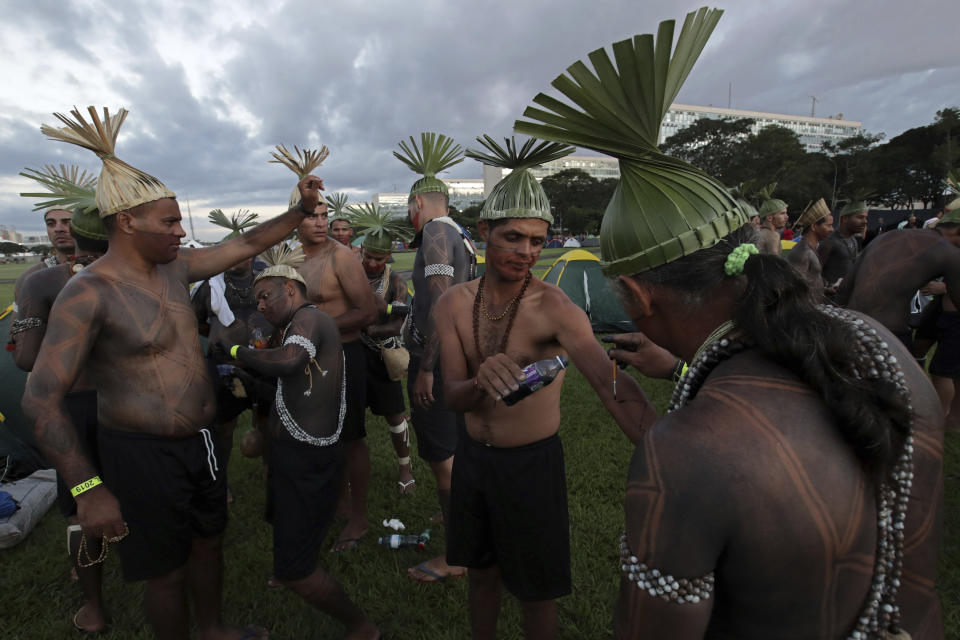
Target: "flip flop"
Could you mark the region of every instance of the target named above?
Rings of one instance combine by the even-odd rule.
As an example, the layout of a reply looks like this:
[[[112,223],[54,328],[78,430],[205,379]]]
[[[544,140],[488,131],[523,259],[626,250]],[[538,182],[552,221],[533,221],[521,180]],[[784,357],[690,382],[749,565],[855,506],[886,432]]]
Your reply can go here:
[[[106,629],[106,624],[103,629],[95,630],[89,630],[84,628],[80,626],[78,622],[79,610],[74,614],[72,619],[72,623],[75,629],[79,632],[89,635],[95,635],[103,633]]]
[[[282,588],[284,586],[277,580],[276,580],[275,576],[270,576],[267,581],[267,590],[277,590]]]
[[[406,482],[397,480],[397,484],[399,485],[399,491],[400,495],[406,495],[412,493],[416,486],[416,479],[412,479]]]
[[[424,561],[416,566],[414,569],[434,579],[428,580],[412,576],[408,572],[408,577],[416,582],[423,584],[427,584],[435,582],[441,582],[449,578],[454,579],[462,578],[466,575],[466,571],[458,574],[451,573],[446,575],[439,574],[426,566],[428,561]]]

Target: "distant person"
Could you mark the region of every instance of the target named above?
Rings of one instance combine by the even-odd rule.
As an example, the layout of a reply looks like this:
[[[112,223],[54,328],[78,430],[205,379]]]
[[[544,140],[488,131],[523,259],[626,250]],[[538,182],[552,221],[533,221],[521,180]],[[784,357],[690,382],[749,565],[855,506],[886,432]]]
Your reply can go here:
[[[923,229],[929,229],[935,227],[936,225],[945,213],[945,208],[941,207],[936,213],[933,217],[927,219],[923,224]]]
[[[346,203],[347,199],[344,193],[333,194],[327,201],[330,211],[329,219],[330,235],[333,239],[347,247],[358,257],[360,253],[360,247],[353,246],[352,241],[354,235],[354,231]]]
[[[868,209],[866,203],[861,201],[850,202],[841,209],[836,231],[819,245],[818,252],[823,269],[823,276],[827,289],[833,289],[838,288],[860,254],[861,246],[861,240],[860,235],[866,230]]]
[[[786,202],[771,196],[775,184],[760,192],[765,198],[759,209],[760,225],[760,237],[757,247],[761,252],[777,255],[782,254],[781,236],[788,219],[788,208]]]
[[[908,218],[898,224],[898,229],[915,229],[920,228],[919,220],[915,214],[910,214]]]
[[[70,222],[72,213],[69,209],[57,208],[50,208],[45,211],[43,216],[47,234],[53,248],[49,256],[24,271],[16,280],[14,284],[14,301],[17,302],[20,288],[22,284],[31,274],[42,269],[66,263],[69,255],[74,252],[75,244],[74,239],[70,232]],[[88,178],[85,186],[89,187],[90,183]],[[33,177],[31,174],[26,177]]]
[[[801,273],[818,299],[822,296],[825,287],[822,272],[822,268],[816,247],[833,233],[833,216],[822,197],[804,212],[798,219],[796,223],[802,234],[800,239],[787,255],[786,260]]]

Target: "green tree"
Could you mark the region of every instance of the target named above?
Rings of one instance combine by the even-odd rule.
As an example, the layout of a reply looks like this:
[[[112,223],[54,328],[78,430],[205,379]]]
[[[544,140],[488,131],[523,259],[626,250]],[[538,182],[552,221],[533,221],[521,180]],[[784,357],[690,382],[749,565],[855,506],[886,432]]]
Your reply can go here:
[[[661,148],[664,153],[681,159],[701,169],[712,176],[729,183],[726,174],[733,165],[740,143],[748,137],[756,121],[751,118],[710,118],[704,117],[687,126],[665,140]]]
[[[451,216],[454,220],[469,231],[474,239],[479,241],[477,222],[483,207],[483,201],[481,203],[469,206],[462,210],[456,213],[452,213]]]
[[[587,229],[597,226],[612,192],[611,181],[599,181],[583,170],[574,168],[563,170],[542,179],[541,184],[550,202],[555,221],[553,225],[573,233],[583,233]],[[617,181],[613,180],[612,187],[614,188]],[[604,194],[608,194],[605,199]]]
[[[855,136],[843,139],[836,143],[826,143],[822,144],[823,152],[831,164],[832,172],[832,185],[829,193],[831,208],[835,210],[839,200],[851,198],[858,191],[874,191],[877,179],[875,163],[871,152],[883,138],[883,134],[876,135],[864,132]]]

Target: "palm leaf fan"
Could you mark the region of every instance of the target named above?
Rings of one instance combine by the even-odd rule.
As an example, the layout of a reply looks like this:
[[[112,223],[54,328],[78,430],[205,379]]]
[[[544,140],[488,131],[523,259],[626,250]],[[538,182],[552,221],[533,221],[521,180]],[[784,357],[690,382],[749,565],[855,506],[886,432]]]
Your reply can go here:
[[[519,149],[514,137],[506,138],[503,147],[487,134],[476,139],[488,152],[484,152],[468,149],[465,155],[489,165],[513,170],[495,186],[485,201],[479,218],[484,219],[529,218],[543,219],[549,223],[553,222],[549,201],[544,190],[529,169],[566,156],[575,151],[574,147],[556,142],[540,141],[530,137]]]
[[[348,197],[346,193],[338,192],[325,197],[329,212],[328,216],[331,221],[341,219],[349,219],[347,212],[347,207]]]
[[[75,166],[60,165],[45,165],[44,170],[25,169],[20,175],[30,178],[40,183],[48,192],[20,193],[25,197],[46,198],[35,206],[34,210],[60,208],[71,211],[71,227],[74,233],[95,240],[107,240],[107,234],[99,215],[96,200],[96,178]]]
[[[454,143],[453,139],[441,134],[426,132],[420,134],[422,135],[419,147],[414,138],[409,136],[409,146],[406,141],[401,140],[399,144],[401,152],[393,151],[394,156],[416,173],[420,173],[423,177],[415,182],[411,188],[410,196],[428,193],[441,193],[449,196],[448,187],[444,182],[436,177],[438,173],[463,161],[463,151],[461,146]]]
[[[228,218],[220,208],[209,211],[208,220],[215,225],[231,230],[222,240],[228,240],[243,234],[248,229],[257,225],[256,219],[260,216],[242,208]]]
[[[730,193],[738,202],[748,218],[752,218],[759,215],[758,211],[752,203],[751,198],[755,190],[755,182],[752,180],[747,180],[735,185],[729,189]]]
[[[350,214],[350,221],[358,235],[364,236],[363,247],[381,253],[388,253],[392,250],[394,241],[409,242],[414,235],[414,229],[406,217],[394,216],[389,212],[374,204],[367,203],[347,207]]]
[[[43,124],[40,131],[51,139],[70,143],[93,151],[102,160],[103,166],[96,186],[95,199],[100,218],[150,202],[165,198],[176,198],[175,194],[156,178],[126,163],[115,156],[114,151],[119,130],[129,112],[122,108],[112,117],[107,108],[103,108],[101,116],[93,106],[88,106],[90,122],[86,121],[80,111],[75,108],[70,112],[71,118],[59,113],[53,115],[66,126],[58,128]]]
[[[255,277],[254,283],[266,277],[278,277],[295,280],[306,285],[305,281],[296,268],[304,261],[305,255],[301,244],[297,244],[291,247],[290,242],[284,241],[270,248],[258,257],[268,266]]]
[[[318,149],[300,149],[294,144],[295,154],[291,154],[284,145],[276,145],[276,152],[270,152],[273,159],[268,162],[281,164],[296,173],[298,182],[309,175],[326,160],[330,153],[325,144]],[[289,207],[296,207],[300,201],[299,187],[295,185],[289,200]]]
[[[954,169],[947,173],[947,177],[945,183],[948,192],[952,195],[958,196],[946,205],[947,211],[952,211],[960,208],[960,169]]]
[[[47,165],[41,170],[26,168],[19,175],[35,180],[45,188],[47,192],[30,192],[20,193],[24,197],[47,198],[35,204],[34,211],[58,208],[72,211],[78,209],[85,213],[95,212],[97,208],[95,200],[96,177],[74,165],[62,165]]]
[[[662,154],[656,145],[662,120],[708,40],[723,11],[704,8],[687,15],[674,45],[675,20],[661,21],[655,38],[650,33],[612,44],[613,59],[602,47],[587,55],[593,69],[582,61],[573,64],[551,84],[573,104],[539,93],[514,127],[516,132],[599,151],[619,158],[621,179],[603,216],[600,242],[607,275],[636,273],[668,263],[712,245],[748,220],[737,200],[715,179],[690,164]]]

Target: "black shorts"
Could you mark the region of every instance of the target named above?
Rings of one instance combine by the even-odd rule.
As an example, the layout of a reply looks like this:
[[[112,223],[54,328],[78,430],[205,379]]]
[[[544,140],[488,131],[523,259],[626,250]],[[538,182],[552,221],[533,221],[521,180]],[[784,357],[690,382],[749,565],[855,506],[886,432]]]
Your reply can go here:
[[[403,415],[406,409],[403,396],[403,387],[401,382],[391,380],[387,372],[386,366],[380,353],[370,348],[365,346],[367,371],[366,380],[366,403],[374,415],[383,416],[398,414]]]
[[[413,401],[413,390],[420,371],[420,359],[411,354],[408,370],[407,391],[411,409],[411,419],[416,436],[419,457],[427,462],[438,462],[446,460],[454,454],[457,446],[458,434],[465,430],[463,415],[447,408],[443,401],[443,384],[439,366],[434,370],[433,389],[434,402],[429,409],[423,409],[416,406]]]
[[[569,526],[563,452],[559,436],[555,435],[538,442],[515,448],[498,448],[486,446],[465,435],[460,440],[453,466],[450,511],[447,527],[447,562],[452,565],[480,569],[498,566],[504,586],[521,601],[551,600],[569,594],[571,589]]]
[[[367,349],[358,338],[357,340],[342,344],[344,354],[346,395],[346,408],[341,435],[341,441],[346,442],[356,441],[364,438],[366,434],[365,428],[367,360],[366,353]]]
[[[267,519],[273,526],[274,575],[281,580],[300,580],[312,574],[316,570],[319,548],[334,517],[340,492],[342,457],[342,447],[339,442],[331,446],[321,447],[276,437],[272,442],[268,456],[267,501]]]
[[[936,350],[929,367],[930,374],[947,378],[960,379],[960,312],[943,311],[937,321],[938,336]]]
[[[215,434],[205,438],[204,432],[182,439],[163,438],[145,434],[108,430],[101,427],[97,431],[103,481],[119,502],[123,518],[128,523],[129,534],[123,541],[114,545],[120,556],[124,578],[129,581],[145,580],[162,576],[184,565],[188,559],[193,541],[198,538],[208,538],[221,534],[227,525],[226,487],[225,470],[220,467],[216,457]]]
[[[909,328],[905,330],[891,330],[891,333],[900,340],[903,345],[907,348],[907,350],[912,352],[914,344],[913,331]]]
[[[81,447],[95,469],[99,470],[100,466],[97,443],[97,398],[95,390],[86,390],[67,393],[63,400],[76,432],[77,437]],[[57,503],[62,516],[69,517],[75,515],[77,510],[76,503],[70,492],[70,488],[67,487],[58,472],[57,477]]]

